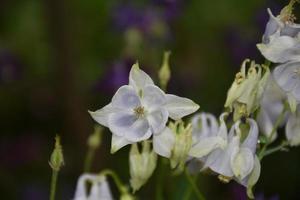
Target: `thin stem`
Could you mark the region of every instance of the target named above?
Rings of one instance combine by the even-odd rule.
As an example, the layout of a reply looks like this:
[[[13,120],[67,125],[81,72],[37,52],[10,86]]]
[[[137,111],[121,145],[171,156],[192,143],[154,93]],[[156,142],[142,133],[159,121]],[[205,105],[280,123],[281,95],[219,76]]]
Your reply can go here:
[[[281,144],[273,148],[271,148],[265,151],[264,155],[262,156],[264,157],[268,155],[272,154],[283,149],[284,147],[288,145],[288,142],[287,141],[283,141]]]
[[[287,109],[286,105],[285,105],[282,110],[275,123],[270,135],[267,139],[266,143],[265,144],[261,150],[258,157],[261,161],[264,156],[265,152],[266,151],[268,146],[271,144],[272,140],[273,137],[276,132],[277,129],[282,122],[283,118],[284,120],[285,113]]]
[[[158,168],[158,172],[156,178],[156,198],[157,200],[161,200],[165,199],[163,197],[164,182],[165,176],[166,175],[165,172],[166,171],[165,168],[166,165],[165,164],[163,158],[159,158],[158,164],[159,162]]]
[[[190,187],[188,187],[183,198],[185,200],[189,200],[192,193],[192,188]],[[194,178],[193,181],[196,182],[197,182],[198,177],[198,173]]]
[[[89,147],[85,160],[84,165],[84,172],[90,172],[93,159],[94,158],[95,150],[94,148]]]
[[[107,169],[103,170],[100,174],[100,175],[107,176],[111,176],[113,179],[116,185],[120,192],[121,193],[126,193],[127,191],[127,189],[121,181],[118,176],[115,172],[109,169]]]
[[[189,173],[187,169],[184,170],[185,174],[185,175],[193,190],[198,199],[199,200],[205,200],[204,196],[203,195],[199,190],[195,182],[192,177]]]
[[[58,172],[57,170],[52,170],[51,186],[50,191],[50,200],[55,200],[56,186],[57,182]]]

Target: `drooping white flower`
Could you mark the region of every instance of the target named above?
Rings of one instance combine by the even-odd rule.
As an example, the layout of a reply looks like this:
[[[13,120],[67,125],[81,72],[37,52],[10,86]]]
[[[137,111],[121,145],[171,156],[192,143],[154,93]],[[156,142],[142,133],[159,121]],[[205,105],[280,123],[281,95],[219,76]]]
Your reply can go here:
[[[274,69],[273,74],[275,80],[279,87],[283,90],[287,97],[287,99],[289,103],[291,111],[294,112],[296,111],[296,108],[300,101],[300,62],[290,62],[288,63],[282,64],[278,66]]]
[[[297,1],[291,1],[291,3],[282,9],[281,14],[275,17],[269,8],[268,11],[270,17],[268,22],[266,26],[265,32],[263,36],[262,43],[256,45],[259,49],[265,58],[275,63],[282,63],[290,61],[300,60],[300,39],[299,35],[300,29],[300,25],[294,23],[295,16],[292,14],[293,4]]]
[[[225,148],[227,144],[227,128],[224,119],[228,114],[227,113],[223,113],[220,117],[220,127],[215,117],[211,114],[203,113],[200,114],[195,116],[192,121],[193,129],[193,145],[189,153],[190,156],[200,159],[203,161],[205,157],[206,156],[214,150],[218,148]]]
[[[90,113],[94,120],[104,126],[108,127],[112,133],[112,142],[111,153],[115,152],[124,146],[130,144],[148,139],[154,134],[161,133],[165,127],[169,117],[175,120],[179,119],[196,111],[200,107],[192,101],[192,100],[165,93],[153,83],[152,79],[143,71],[139,68],[138,64],[134,64],[129,75],[129,85],[125,85],[119,88],[115,95],[114,95],[110,104],[99,110]]]
[[[297,111],[294,113],[290,114],[290,115],[288,118],[287,123],[285,129],[286,137],[288,141],[291,146],[296,146],[300,145],[300,108],[298,105]]]
[[[107,181],[105,176],[101,176],[92,174],[84,174],[80,176],[78,180],[74,198],[72,199],[75,200],[113,200],[113,198]],[[90,183],[91,187],[90,191],[87,191],[86,183]]]
[[[131,177],[130,181],[131,187],[132,187],[134,192],[140,189],[140,187],[144,185],[148,180],[151,176],[156,167],[157,161],[157,154],[152,150],[150,150],[150,142],[145,140],[142,144],[142,149],[143,150],[139,151],[137,144],[132,144],[129,156],[130,175]]]
[[[272,75],[270,75],[265,90],[263,94],[263,97],[260,103],[260,109],[257,118],[257,122],[260,130],[262,134],[263,134],[268,138],[269,138],[274,126],[277,119],[284,108],[284,103],[286,99],[286,96],[284,92],[279,88]],[[286,120],[287,119],[283,120],[279,127],[283,126],[285,124]],[[277,136],[277,135],[276,131],[275,133],[271,139],[275,140]]]
[[[234,109],[234,121],[238,120],[241,117],[247,117],[257,109],[265,87],[268,77],[270,73],[269,68],[263,65],[256,64],[255,62],[248,59],[246,59],[242,64],[240,72],[237,73],[234,81],[228,91],[227,98],[224,107],[229,108],[232,112]],[[250,62],[250,68],[246,72],[246,64]]]
[[[207,158],[205,162],[205,167],[209,168],[220,175],[219,178],[224,181],[228,181],[231,179],[235,179],[240,183],[247,187],[251,187],[256,183],[258,174],[258,167],[260,170],[259,162],[255,154],[256,150],[256,146],[258,137],[258,128],[256,122],[252,119],[248,118],[247,121],[250,127],[246,137],[241,143],[241,137],[245,134],[240,128],[241,121],[237,121],[232,127],[229,133],[228,138],[227,146],[223,149],[219,148],[210,153]]]

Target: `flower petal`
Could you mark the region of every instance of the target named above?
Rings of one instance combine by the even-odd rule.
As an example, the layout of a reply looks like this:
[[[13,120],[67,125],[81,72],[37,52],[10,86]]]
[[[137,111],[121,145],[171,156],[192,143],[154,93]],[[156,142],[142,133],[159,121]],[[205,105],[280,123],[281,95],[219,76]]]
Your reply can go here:
[[[120,137],[116,135],[112,135],[111,146],[111,152],[112,154],[116,152],[123,147],[129,144],[131,144],[133,143],[129,141],[123,137]]]
[[[147,119],[150,125],[151,129],[153,133],[160,133],[166,126],[166,124],[168,120],[168,111],[164,108],[160,108],[162,109],[157,109],[152,111],[147,115]]]
[[[114,96],[113,95],[112,102],[112,106],[116,108],[128,110],[133,109],[141,105],[141,103],[139,97],[137,93],[134,89],[133,87],[126,85],[119,88]]]
[[[231,156],[231,167],[234,174],[240,181],[250,174],[253,168],[254,164],[254,156],[250,150],[251,149],[245,148],[239,148],[241,149],[236,149],[236,150]]]
[[[265,31],[263,37],[263,43],[269,43],[269,37],[275,33],[280,27],[281,23],[280,20],[279,20],[274,16],[269,8],[268,7],[269,21],[267,23]]]
[[[114,113],[110,114],[108,122],[109,128],[112,133],[118,136],[123,136],[137,120],[136,116],[132,113],[126,112],[116,112],[118,113]]]
[[[299,113],[295,113],[296,114],[291,114],[289,118],[288,119],[285,130],[287,140],[288,140],[290,145],[292,146],[296,146],[300,144],[300,120]],[[298,116],[296,115],[298,114]]]
[[[161,89],[154,85],[146,85],[144,89],[142,95],[142,104],[148,108],[149,109],[155,109],[160,107],[164,104],[166,103],[166,99],[165,94]]]
[[[250,128],[248,135],[242,144],[241,147],[247,148],[253,153],[251,154],[255,154],[256,150],[256,148],[258,140],[258,127],[256,121],[250,118],[247,119],[247,120],[249,124]]]
[[[275,80],[281,89],[287,92],[290,91],[292,91],[295,87],[298,82],[299,84],[299,76],[296,72],[300,69],[300,62],[295,62],[293,63],[288,63],[280,65],[275,68],[273,73]]]
[[[159,134],[153,135],[153,148],[154,150],[157,154],[167,158],[170,158],[171,156],[171,152],[174,146],[175,142],[175,136],[171,130],[167,127]]]
[[[199,105],[198,105],[191,100],[190,99],[176,96],[175,95],[167,94],[166,97],[167,97],[167,101],[166,105],[165,105],[169,113],[170,118],[175,119],[173,120],[178,120],[185,116],[190,114],[198,110],[199,109]]]
[[[109,104],[108,105],[94,112],[90,111],[88,111],[89,113],[95,121],[104,126],[108,127],[108,123],[109,115],[116,111],[116,109],[111,106],[113,105]]]
[[[268,139],[270,136],[272,135],[270,135],[273,129],[274,124],[270,118],[269,114],[267,112],[264,108],[265,107],[261,107],[259,113],[257,117],[257,122],[260,130]],[[276,131],[271,139],[273,141],[275,140],[277,136],[277,132]]]
[[[137,91],[143,90],[146,85],[154,85],[153,81],[145,72],[140,69],[138,63],[135,63],[132,67],[130,72],[129,79],[129,85],[135,88],[136,92]]]
[[[253,186],[255,185],[258,180],[260,175],[261,167],[260,162],[257,156],[256,157],[255,155],[254,166],[253,170],[249,176],[249,178],[247,182],[247,194],[249,198],[254,199],[254,196],[252,190]]]
[[[131,126],[131,127],[124,131],[124,137],[128,140],[132,142],[138,142],[144,140],[145,140],[151,137],[152,133],[152,132],[149,125],[148,121],[145,119],[137,119]]]
[[[220,137],[214,136],[216,137],[211,137],[203,138],[200,140],[194,145],[192,147],[189,153],[189,155],[194,157],[199,158],[203,157],[207,155],[214,150],[218,148],[224,148],[226,145],[226,141]]]

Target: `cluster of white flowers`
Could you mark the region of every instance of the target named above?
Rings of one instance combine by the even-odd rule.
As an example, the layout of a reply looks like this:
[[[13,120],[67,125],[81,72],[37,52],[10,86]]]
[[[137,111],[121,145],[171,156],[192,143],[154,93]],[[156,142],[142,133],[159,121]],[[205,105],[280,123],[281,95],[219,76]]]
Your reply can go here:
[[[158,155],[169,159],[171,168],[182,172],[187,164],[202,163],[198,172],[209,169],[217,174],[219,179],[224,182],[234,180],[247,187],[247,195],[253,199],[252,188],[259,179],[261,166],[260,160],[275,149],[282,150],[288,146],[300,145],[300,104],[300,65],[300,25],[294,23],[293,6],[296,1],[292,0],[276,18],[268,8],[270,18],[262,39],[262,43],[257,45],[263,56],[268,60],[274,63],[279,63],[271,73],[269,64],[258,64],[247,59],[242,63],[241,70],[237,74],[228,92],[225,104],[225,112],[220,115],[219,120],[212,114],[202,112],[193,116],[190,122],[181,119],[197,111],[200,107],[191,100],[166,93],[154,84],[153,80],[143,71],[139,67],[137,63],[133,65],[129,75],[129,84],[119,88],[108,105],[94,112],[90,112],[93,119],[103,126],[108,127],[112,133],[111,152],[114,153],[130,143],[131,147],[129,156],[130,172],[130,183],[134,192],[144,185],[154,172],[158,158]],[[112,199],[105,177],[83,175],[79,180],[75,200]],[[165,89],[170,77],[170,71],[168,63],[169,53],[167,53],[161,70],[159,74],[162,87]],[[285,125],[286,139],[279,148],[267,149],[277,138],[278,128]],[[92,184],[90,195],[86,194],[85,180],[89,180]]]

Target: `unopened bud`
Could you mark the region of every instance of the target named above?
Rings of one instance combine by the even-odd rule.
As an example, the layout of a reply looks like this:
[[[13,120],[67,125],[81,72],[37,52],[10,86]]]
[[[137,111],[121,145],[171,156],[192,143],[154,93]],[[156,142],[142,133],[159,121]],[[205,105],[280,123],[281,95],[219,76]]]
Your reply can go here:
[[[102,127],[96,125],[94,128],[94,133],[89,136],[87,143],[89,147],[94,149],[98,148],[101,144],[102,140]]]
[[[57,135],[55,138],[55,146],[53,151],[51,155],[49,163],[52,169],[56,171],[59,171],[60,169],[64,164],[64,160],[62,147],[60,143],[60,137]]]
[[[163,89],[165,90],[170,79],[171,75],[170,67],[169,64],[169,60],[171,52],[170,51],[166,51],[164,54],[163,61],[162,65],[159,71],[159,76],[160,84],[162,88]]]
[[[132,187],[134,192],[140,189],[140,187],[144,185],[151,176],[156,167],[157,159],[157,154],[152,150],[150,150],[150,145],[149,141],[144,141],[142,144],[142,151],[140,152],[136,143],[131,146],[130,154],[129,156],[130,174],[131,176],[130,183]]]

